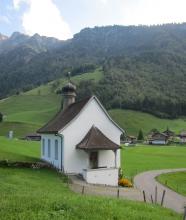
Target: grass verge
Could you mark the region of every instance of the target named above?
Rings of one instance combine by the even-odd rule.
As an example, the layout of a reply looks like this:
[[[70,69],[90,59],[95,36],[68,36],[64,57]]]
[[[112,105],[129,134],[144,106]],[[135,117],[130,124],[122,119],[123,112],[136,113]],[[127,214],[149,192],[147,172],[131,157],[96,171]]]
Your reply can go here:
[[[0,201],[1,207],[0,212],[1,220],[18,219],[25,220],[48,220],[55,219],[76,220],[80,219],[87,220],[91,219],[100,220],[115,219],[142,220],[180,220],[181,216],[170,210],[162,208],[158,206],[136,202],[127,201],[120,199],[107,198],[90,196],[82,196],[74,193],[69,190],[63,176],[60,175],[53,171],[43,169],[41,170],[25,169],[0,168]]]
[[[157,177],[157,180],[161,183],[168,187],[174,191],[184,196],[186,196],[186,172],[177,172],[173,173],[163,174]]]

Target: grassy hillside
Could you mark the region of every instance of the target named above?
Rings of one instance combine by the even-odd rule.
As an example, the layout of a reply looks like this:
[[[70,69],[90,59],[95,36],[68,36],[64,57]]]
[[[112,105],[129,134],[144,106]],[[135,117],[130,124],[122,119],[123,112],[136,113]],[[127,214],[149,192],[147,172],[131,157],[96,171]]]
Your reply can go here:
[[[9,131],[13,131],[14,132],[14,136],[17,137],[24,137],[26,133],[27,135],[28,133],[36,131],[38,129],[38,125],[36,124],[25,123],[19,122],[2,122],[4,123],[0,123],[0,136],[7,136]]]
[[[128,110],[122,110],[119,109],[115,110],[110,110],[109,112],[111,116],[121,127],[125,129],[128,134],[138,135],[137,134],[141,128],[146,135],[151,129],[155,128],[161,131],[166,130],[167,127],[177,133],[178,133],[182,130],[186,130],[186,118],[174,119],[175,120],[165,119],[161,119],[150,114],[136,111]]]
[[[15,136],[20,137],[30,132],[34,132],[41,126],[45,123],[57,112],[60,107],[62,98],[61,95],[56,95],[56,90],[61,89],[63,85],[68,81],[64,79],[60,79],[62,80],[57,80],[41,86],[37,88],[22,94],[16,96],[12,96],[6,99],[0,100],[0,110],[4,115],[4,122],[0,124],[0,135],[7,135],[9,130],[14,130]],[[72,76],[72,81],[78,85],[80,81],[87,80],[92,80],[97,81],[101,79],[102,73],[100,69],[96,69],[96,71],[91,73],[87,73],[73,77]]]
[[[89,196],[81,196],[70,191],[63,176],[54,171],[45,169],[37,170],[30,169],[0,168],[0,205],[1,203],[0,215],[2,220],[17,219],[36,219],[46,219],[66,219],[64,220],[73,219],[124,219],[135,220],[139,219],[148,220],[148,219],[155,220],[173,220],[181,219],[181,215],[176,214],[172,211],[160,207],[155,205],[136,202],[132,202],[119,199],[108,198]],[[169,167],[177,167],[182,166],[186,153],[186,148],[173,148],[168,147],[166,148],[154,147],[137,147],[135,148],[127,148],[122,150],[122,155],[124,172],[125,176],[134,173],[137,166],[140,171],[146,169],[159,168],[165,158],[166,158],[165,164]],[[33,161],[38,160],[39,152],[38,143],[14,140],[8,140],[1,137],[0,140],[0,160],[7,159],[14,161]]]
[[[7,135],[9,130],[13,130],[16,137],[20,137],[28,133],[36,131],[37,129],[45,123],[57,112],[60,107],[62,98],[61,95],[56,95],[56,90],[60,89],[67,81],[64,79],[53,81],[52,82],[16,96],[12,96],[6,99],[0,101],[0,110],[4,115],[4,122],[0,124],[0,135]],[[139,112],[130,110],[122,110],[116,109],[114,110],[110,110],[109,112],[111,116],[121,127],[125,129],[128,134],[137,135],[140,128],[144,133],[148,133],[151,129],[156,128],[160,130],[163,130],[167,128],[167,126],[172,130],[178,133],[182,130],[186,129],[186,118],[182,118],[173,120],[165,119],[161,119],[146,113]],[[96,69],[96,71],[91,73],[87,73],[73,77],[72,76],[72,80],[78,85],[80,81],[89,80],[99,81],[102,77],[102,73],[100,69]]]
[[[39,142],[25,141],[18,140],[12,139],[14,140],[9,140],[3,137],[0,137],[0,160],[22,161],[37,161],[39,160],[40,150],[40,146]]]
[[[89,196],[84,196],[76,194],[70,191],[63,176],[53,171],[49,170],[18,169],[4,168],[0,168],[0,201],[1,207],[0,212],[1,220],[17,219],[36,220],[59,219],[72,220],[83,219],[81,220],[95,219],[99,220],[104,219],[125,219],[132,220],[141,219],[145,220],[149,219],[154,220],[176,220],[181,219],[181,216],[167,209],[154,205],[137,202],[133,202],[119,199],[108,198]]]

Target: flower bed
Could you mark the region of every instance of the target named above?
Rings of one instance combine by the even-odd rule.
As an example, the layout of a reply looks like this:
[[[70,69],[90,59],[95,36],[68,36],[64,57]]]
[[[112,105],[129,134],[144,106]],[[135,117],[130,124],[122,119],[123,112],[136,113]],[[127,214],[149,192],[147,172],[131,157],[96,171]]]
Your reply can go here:
[[[130,180],[129,180],[125,178],[121,178],[120,180],[119,178],[118,185],[125,187],[132,187],[133,186]]]

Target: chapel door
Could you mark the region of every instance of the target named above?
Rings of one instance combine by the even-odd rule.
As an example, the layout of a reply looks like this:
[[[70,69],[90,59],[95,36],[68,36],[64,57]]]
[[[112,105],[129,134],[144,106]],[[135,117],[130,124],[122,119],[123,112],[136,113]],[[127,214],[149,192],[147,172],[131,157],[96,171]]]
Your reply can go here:
[[[89,160],[90,162],[90,167],[91,169],[95,169],[98,168],[98,152],[90,152]]]

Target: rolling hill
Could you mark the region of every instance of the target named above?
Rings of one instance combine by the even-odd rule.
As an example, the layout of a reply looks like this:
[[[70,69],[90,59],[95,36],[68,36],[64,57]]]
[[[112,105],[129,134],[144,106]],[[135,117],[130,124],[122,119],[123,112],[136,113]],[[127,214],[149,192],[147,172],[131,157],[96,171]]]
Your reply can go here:
[[[60,79],[41,86],[34,89],[18,95],[9,97],[0,101],[0,112],[2,112],[4,116],[4,122],[0,124],[0,135],[6,136],[9,130],[13,130],[16,137],[21,137],[31,132],[34,132],[45,123],[57,112],[60,107],[62,96],[55,93],[59,89],[67,82],[65,79]],[[172,130],[178,133],[182,130],[186,129],[186,121],[185,117],[173,120],[169,119],[161,119],[150,114],[137,111],[118,109],[110,109],[109,112],[111,116],[122,128],[126,130],[127,134],[137,135],[139,128],[143,130],[146,135],[149,131],[154,128],[163,130],[167,128],[167,126]],[[101,69],[97,69],[93,72],[91,72],[72,77],[72,81],[78,85],[78,89],[79,91],[82,82],[87,82],[87,80],[95,82],[99,82],[102,78],[103,74]]]
[[[61,103],[61,99],[62,99],[61,95],[56,95],[56,90],[60,89],[63,85],[67,82],[66,79],[60,79],[62,80],[53,81],[47,84],[34,89],[24,93],[6,98],[7,99],[0,100],[0,112],[2,112],[4,116],[4,122],[0,124],[0,135],[7,135],[9,130],[14,130],[15,136],[20,137],[24,136],[26,134],[31,132],[35,132],[39,127],[45,123],[59,110]],[[87,73],[73,77],[72,80],[74,82],[78,85],[81,81],[88,80],[99,81],[102,77],[102,73],[100,69],[96,69],[93,73]]]

